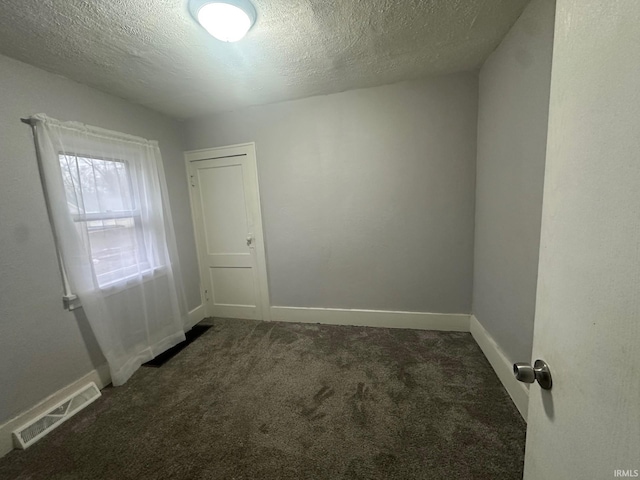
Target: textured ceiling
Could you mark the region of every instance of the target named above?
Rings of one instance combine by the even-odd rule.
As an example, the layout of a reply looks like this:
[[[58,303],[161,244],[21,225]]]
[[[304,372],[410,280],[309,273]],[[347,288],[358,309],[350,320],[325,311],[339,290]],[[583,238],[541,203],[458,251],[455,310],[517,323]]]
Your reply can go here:
[[[221,43],[210,36],[191,19],[186,0],[0,0],[0,53],[12,57],[179,118],[185,118],[242,107],[390,83],[398,81],[477,68],[495,48],[527,4],[525,0],[253,0],[259,16],[256,24],[243,41],[232,44]]]

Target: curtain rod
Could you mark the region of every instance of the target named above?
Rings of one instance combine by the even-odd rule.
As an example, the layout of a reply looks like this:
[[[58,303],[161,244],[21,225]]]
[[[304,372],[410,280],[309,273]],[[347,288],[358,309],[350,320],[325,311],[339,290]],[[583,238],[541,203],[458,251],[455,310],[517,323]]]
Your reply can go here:
[[[37,139],[36,125],[31,118],[20,118],[20,122],[27,124],[32,127],[32,134],[34,139],[36,158],[45,200],[45,204],[49,221],[52,229],[55,248],[64,292],[63,299],[64,307],[72,311],[80,306],[76,301],[78,298],[71,290],[67,275],[61,255],[60,251],[59,242],[53,220],[51,207],[48,199],[46,185],[43,172],[42,161],[41,154]]]
[[[94,127],[77,123],[80,125],[89,130],[93,135],[112,140],[115,139],[126,142],[144,146],[149,146],[158,148],[158,142],[154,140],[148,140],[144,138],[118,132],[105,129],[98,127]],[[33,127],[37,126],[37,120],[34,120],[31,116],[26,118],[20,118],[20,121]],[[61,123],[60,127],[78,131],[80,131],[77,126],[65,126]]]

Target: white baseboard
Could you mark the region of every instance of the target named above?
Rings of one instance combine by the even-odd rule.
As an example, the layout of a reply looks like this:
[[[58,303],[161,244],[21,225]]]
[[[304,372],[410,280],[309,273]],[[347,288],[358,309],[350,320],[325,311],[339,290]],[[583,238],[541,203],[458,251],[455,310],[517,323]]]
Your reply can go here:
[[[10,452],[14,447],[12,432],[21,426],[45,412],[88,383],[94,381],[100,390],[112,382],[111,380],[108,366],[106,364],[92,371],[70,384],[51,395],[36,405],[23,412],[7,422],[0,426],[0,458]]]
[[[481,349],[491,365],[525,421],[527,420],[527,414],[529,398],[529,389],[527,385],[515,379],[513,372],[513,364],[507,358],[502,350],[490,334],[481,324],[473,314],[470,320],[470,330],[473,337]]]
[[[185,325],[185,331],[189,330],[195,325],[207,317],[205,305],[202,304],[188,312],[188,324]]]
[[[451,314],[393,311],[363,310],[324,308],[312,308],[273,306],[271,310],[271,320],[276,321],[358,326],[435,330],[469,332],[469,314]]]

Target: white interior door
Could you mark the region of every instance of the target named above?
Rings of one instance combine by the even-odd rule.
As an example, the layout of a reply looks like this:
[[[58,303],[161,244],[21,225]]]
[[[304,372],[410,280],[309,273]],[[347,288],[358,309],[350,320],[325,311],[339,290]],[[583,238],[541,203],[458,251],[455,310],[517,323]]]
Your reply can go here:
[[[191,192],[191,200],[204,298],[208,315],[218,317],[269,320],[269,306],[264,246],[258,188],[255,151],[254,144],[241,145],[189,152],[185,153]]]
[[[621,477],[640,478],[640,82],[640,2],[636,0],[605,2],[598,0],[557,0],[540,258],[533,354],[533,359],[544,359],[552,371],[553,389],[544,391],[534,382],[530,390],[525,468],[525,480],[607,479]]]

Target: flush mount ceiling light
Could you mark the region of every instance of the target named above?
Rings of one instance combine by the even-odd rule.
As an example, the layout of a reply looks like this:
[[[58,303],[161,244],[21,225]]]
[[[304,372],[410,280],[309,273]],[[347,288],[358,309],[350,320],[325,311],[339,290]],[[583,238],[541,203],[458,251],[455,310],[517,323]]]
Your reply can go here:
[[[206,31],[219,40],[226,42],[235,42],[241,40],[253,25],[256,19],[256,11],[252,4],[247,0],[190,0],[189,5],[189,9],[191,14]]]

